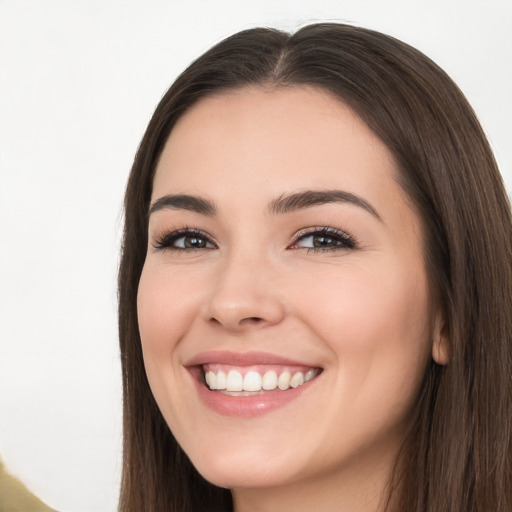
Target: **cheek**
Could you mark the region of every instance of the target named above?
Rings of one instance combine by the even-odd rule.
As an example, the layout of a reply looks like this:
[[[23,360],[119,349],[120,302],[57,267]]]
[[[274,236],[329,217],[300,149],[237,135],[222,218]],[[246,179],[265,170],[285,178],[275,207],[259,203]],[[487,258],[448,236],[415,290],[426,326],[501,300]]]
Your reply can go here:
[[[308,317],[310,326],[314,325],[319,336],[331,349],[332,403],[325,406],[330,412],[325,424],[336,425],[343,421],[347,432],[359,439],[366,436],[367,441],[378,437],[383,432],[397,432],[408,418],[418,392],[430,354],[430,329],[427,288],[423,273],[402,268],[399,272],[378,273],[354,268],[336,280],[326,280],[330,287],[308,285],[310,291]],[[340,443],[337,432],[326,426],[334,444]]]
[[[302,314],[330,347],[335,363],[346,370],[339,373],[344,388],[349,387],[356,393],[362,393],[367,386],[374,385],[380,381],[389,388],[396,388],[399,393],[401,387],[407,383],[412,392],[421,379],[430,352],[430,324],[426,278],[423,271],[415,265],[408,267],[404,265],[393,267],[388,265],[385,272],[379,271],[379,267],[369,265],[364,267],[354,266],[342,273],[326,272],[325,280],[317,273],[315,280],[303,283],[309,294]]]
[[[190,287],[190,279],[184,279],[183,273],[171,272],[165,266],[149,262],[144,266],[138,288],[137,301],[138,320],[145,370],[153,394],[163,415],[170,424],[175,422],[175,411],[184,411],[188,404],[181,401],[184,396],[182,368],[179,355],[180,342],[190,329],[193,322],[197,315],[197,297],[193,294],[194,287]],[[170,395],[168,390],[178,390]]]
[[[165,343],[168,328],[167,321],[168,315],[165,314],[169,307],[173,307],[173,301],[165,287],[155,276],[144,267],[139,284],[137,299],[137,307],[139,328],[145,359],[148,351],[153,351],[162,352],[168,349],[168,343]]]
[[[144,266],[139,285],[137,299],[137,305],[139,329],[145,358],[150,354],[158,355],[169,354],[181,338],[186,332],[196,315],[197,298],[194,293],[194,287],[190,280],[183,281],[175,272],[170,272],[165,268],[150,264]]]
[[[309,292],[301,297],[308,302],[308,309],[314,308],[315,312],[322,315],[329,324],[336,325],[338,321],[344,321],[344,328],[361,327],[361,323],[367,323],[369,327],[375,323],[393,323],[408,318],[404,323],[415,324],[425,319],[427,312],[427,290],[425,276],[417,268],[407,269],[405,265],[393,270],[390,265],[380,270],[383,265],[354,265],[339,269],[325,268],[312,273],[303,273],[304,279],[299,287]]]

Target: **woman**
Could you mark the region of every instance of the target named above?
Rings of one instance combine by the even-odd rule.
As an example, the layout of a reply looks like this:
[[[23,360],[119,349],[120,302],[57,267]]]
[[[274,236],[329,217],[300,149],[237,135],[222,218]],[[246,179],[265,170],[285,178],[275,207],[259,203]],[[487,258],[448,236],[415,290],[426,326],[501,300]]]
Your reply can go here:
[[[511,391],[511,227],[509,206],[497,166],[475,115],[454,83],[429,59],[404,43],[373,31],[337,24],[308,25],[292,35],[269,29],[251,29],[228,38],[199,58],[181,75],[160,102],[140,146],[127,187],[125,232],[120,273],[120,328],[125,404],[124,466],[120,510],[175,511],[254,510],[451,511],[488,510],[504,512],[512,509]]]

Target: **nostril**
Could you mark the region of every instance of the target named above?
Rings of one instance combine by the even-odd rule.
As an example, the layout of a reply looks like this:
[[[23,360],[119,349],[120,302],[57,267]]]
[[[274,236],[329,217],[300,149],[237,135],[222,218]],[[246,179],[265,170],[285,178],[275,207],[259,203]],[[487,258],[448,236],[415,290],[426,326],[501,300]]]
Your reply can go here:
[[[260,317],[245,317],[239,320],[232,319],[232,323],[226,319],[222,320],[215,317],[209,317],[209,323],[214,326],[218,327],[222,326],[235,329],[244,328],[252,326],[257,326],[264,323],[264,319]]]
[[[255,324],[259,323],[263,321],[263,319],[259,317],[249,317],[242,319],[239,323],[240,325]]]

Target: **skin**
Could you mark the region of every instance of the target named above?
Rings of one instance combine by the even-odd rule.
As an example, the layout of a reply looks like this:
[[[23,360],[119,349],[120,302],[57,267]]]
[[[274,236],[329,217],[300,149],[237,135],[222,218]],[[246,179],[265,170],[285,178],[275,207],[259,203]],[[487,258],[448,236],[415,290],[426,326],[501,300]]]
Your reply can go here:
[[[421,223],[396,180],[396,167],[388,149],[349,108],[324,91],[306,87],[271,89],[253,87],[204,98],[180,119],[168,139],[156,171],[151,203],[168,194],[186,193],[214,201],[218,212],[212,216],[173,207],[150,214],[148,251],[138,291],[138,313],[144,359],[150,385],[161,410],[175,436],[201,474],[215,484],[232,489],[236,511],[310,510],[363,512],[381,510],[383,491],[407,425],[425,368],[433,353],[439,362],[445,362],[441,315],[431,305],[421,247]],[[206,350],[263,351],[303,362],[324,370],[298,398],[281,408],[253,418],[226,417],[206,407],[199,398],[186,362]],[[377,216],[360,206],[345,202],[335,202],[278,214],[269,212],[269,203],[284,194],[333,188],[357,195],[373,207]],[[209,241],[205,248],[186,250],[153,247],[167,233],[187,227],[204,231]],[[312,250],[312,236],[297,237],[303,229],[325,226],[345,232],[356,240],[354,248],[334,243],[329,250]]]

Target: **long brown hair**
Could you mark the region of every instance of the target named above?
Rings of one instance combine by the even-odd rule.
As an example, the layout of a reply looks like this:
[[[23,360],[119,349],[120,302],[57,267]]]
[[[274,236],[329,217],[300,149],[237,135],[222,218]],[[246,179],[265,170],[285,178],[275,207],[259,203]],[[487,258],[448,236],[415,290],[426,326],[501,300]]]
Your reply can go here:
[[[124,459],[120,505],[121,512],[211,512],[232,510],[230,492],[207,483],[197,472],[175,440],[158,409],[146,379],[137,322],[136,294],[146,252],[148,211],[156,162],[175,123],[195,102],[215,92],[252,85],[279,87],[307,85],[329,91],[358,113],[394,155],[399,171],[398,179],[423,222],[424,257],[433,296],[444,312],[445,332],[450,345],[450,363],[444,367],[430,362],[417,403],[413,425],[398,457],[389,488],[393,510],[412,512],[510,512],[512,508],[512,225],[509,205],[497,166],[480,125],[460,90],[438,66],[417,50],[393,38],[374,31],[340,24],[325,23],[306,26],[292,35],[272,29],[249,29],[227,38],[200,57],[177,79],[158,105],[140,145],[127,186],[125,201],[125,227],[119,278],[119,326],[124,388]]]

